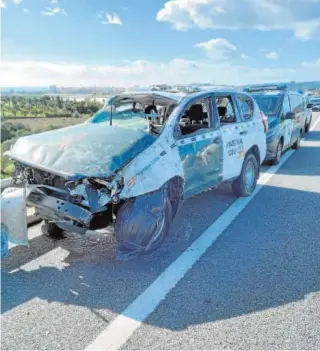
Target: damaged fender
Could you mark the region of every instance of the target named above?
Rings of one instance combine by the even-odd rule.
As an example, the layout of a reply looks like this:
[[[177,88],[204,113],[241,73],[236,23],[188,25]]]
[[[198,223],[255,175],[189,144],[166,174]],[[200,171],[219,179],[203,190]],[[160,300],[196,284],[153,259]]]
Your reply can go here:
[[[163,132],[161,136],[147,149],[140,154],[127,165],[122,171],[124,179],[124,187],[121,192],[121,198],[126,199],[140,196],[144,194],[150,193],[159,189],[172,178],[177,177],[184,179],[184,173],[178,148],[173,136],[170,128]]]

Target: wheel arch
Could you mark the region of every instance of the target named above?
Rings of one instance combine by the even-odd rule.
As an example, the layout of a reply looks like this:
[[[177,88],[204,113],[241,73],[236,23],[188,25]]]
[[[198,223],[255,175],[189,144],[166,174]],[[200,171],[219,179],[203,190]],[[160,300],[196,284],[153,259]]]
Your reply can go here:
[[[172,209],[172,214],[173,218],[174,218],[183,200],[184,186],[185,182],[183,178],[180,176],[175,176],[167,181],[169,199]]]
[[[261,159],[260,150],[258,146],[257,145],[253,145],[247,152],[247,154],[253,154],[256,158],[258,162],[259,168],[260,170],[261,161],[262,163]]]

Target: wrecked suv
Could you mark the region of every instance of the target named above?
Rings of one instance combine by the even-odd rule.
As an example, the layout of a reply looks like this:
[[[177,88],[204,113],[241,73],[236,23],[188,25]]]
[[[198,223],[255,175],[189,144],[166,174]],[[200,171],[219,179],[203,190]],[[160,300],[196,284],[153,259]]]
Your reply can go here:
[[[88,231],[106,227],[114,223],[118,259],[125,259],[153,250],[162,243],[183,200],[224,182],[231,182],[234,193],[238,196],[249,196],[255,189],[261,164],[266,154],[266,124],[255,101],[247,93],[232,91],[208,91],[187,95],[152,91],[120,94],[109,98],[104,107],[85,123],[61,129],[20,138],[6,154],[15,164],[13,182],[25,186],[8,189],[2,196],[3,217],[2,223],[11,237],[17,236],[21,243],[27,234],[25,215],[25,204],[34,206],[39,216],[45,220],[47,234],[53,237],[62,237],[63,231],[84,234]]]

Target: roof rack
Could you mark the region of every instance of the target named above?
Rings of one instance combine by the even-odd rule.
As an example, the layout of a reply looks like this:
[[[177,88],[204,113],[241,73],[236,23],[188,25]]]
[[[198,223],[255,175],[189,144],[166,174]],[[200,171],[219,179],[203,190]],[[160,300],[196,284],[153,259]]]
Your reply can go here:
[[[281,90],[287,90],[288,86],[285,84],[280,84],[278,85],[271,85],[255,86],[244,88],[243,91],[248,92],[268,91]]]

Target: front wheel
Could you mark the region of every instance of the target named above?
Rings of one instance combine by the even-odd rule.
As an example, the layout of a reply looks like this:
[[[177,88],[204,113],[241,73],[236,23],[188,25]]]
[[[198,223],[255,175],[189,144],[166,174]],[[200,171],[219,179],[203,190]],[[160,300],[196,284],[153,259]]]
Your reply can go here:
[[[232,183],[232,189],[234,193],[237,197],[246,197],[252,194],[256,187],[257,182],[259,173],[259,166],[256,158],[252,153],[247,154],[244,160],[241,173],[239,177]]]
[[[115,233],[117,244],[117,258],[121,260],[128,260],[144,253],[148,253],[154,250],[160,246],[168,234],[172,220],[172,210],[166,189],[161,189],[158,191],[140,196],[134,199],[127,201],[119,210],[116,217],[115,228]]]

